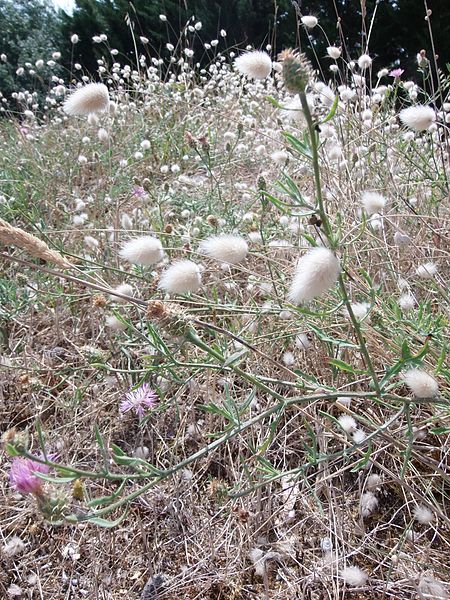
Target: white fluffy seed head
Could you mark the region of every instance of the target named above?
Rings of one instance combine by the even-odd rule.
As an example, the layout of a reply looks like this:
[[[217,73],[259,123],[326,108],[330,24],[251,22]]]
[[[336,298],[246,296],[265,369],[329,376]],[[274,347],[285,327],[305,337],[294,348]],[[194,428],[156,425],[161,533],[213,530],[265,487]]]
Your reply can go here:
[[[108,109],[109,103],[109,94],[108,89],[104,84],[98,83],[90,83],[76,90],[68,97],[64,103],[63,108],[66,113],[70,115],[82,115],[82,116],[105,111]]]
[[[296,268],[296,272],[290,288],[288,296],[290,301],[297,305],[303,302],[309,301],[323,294],[337,281],[340,270],[340,261],[329,249],[322,247],[318,247],[312,249],[299,260]]]
[[[372,58],[367,54],[362,54],[358,59],[358,65],[361,70],[364,70],[370,67],[372,63]]]
[[[347,567],[341,570],[340,574],[342,578],[346,584],[352,587],[358,587],[362,586],[366,583],[368,579],[368,575],[360,568],[355,566],[350,566],[352,567]]]
[[[200,252],[216,260],[229,264],[236,264],[241,262],[246,258],[248,251],[248,244],[241,236],[229,234],[221,234],[223,235],[212,236],[202,241],[199,247]]]
[[[105,317],[105,325],[109,328],[116,331],[123,331],[127,328],[126,324],[121,321],[114,315],[109,315]]]
[[[407,312],[411,310],[415,307],[416,301],[413,295],[409,293],[405,293],[400,296],[400,297],[398,302],[400,307],[403,311]]]
[[[300,333],[296,336],[295,340],[295,344],[298,348],[302,350],[306,350],[311,347],[312,344],[308,337],[309,336],[305,333]]]
[[[376,192],[364,191],[361,197],[361,203],[364,208],[369,215],[382,212],[386,204],[387,200],[383,195]]]
[[[436,118],[435,110],[428,106],[418,105],[406,108],[401,111],[400,112],[399,116],[404,125],[416,131],[423,131],[428,130],[431,125],[435,122]]]
[[[359,444],[363,442],[366,438],[366,433],[361,429],[356,429],[356,430],[352,435],[353,441],[357,444]]]
[[[10,558],[22,552],[25,548],[25,543],[17,536],[12,536],[8,541],[3,548],[3,554],[5,557]]]
[[[123,245],[119,253],[121,258],[133,264],[146,266],[150,266],[156,264],[161,261],[164,255],[162,244],[158,239],[152,236],[143,236],[129,240]]]
[[[444,586],[441,582],[430,576],[423,576],[419,579],[418,586],[418,594],[420,600],[448,600],[449,597],[446,590]]]
[[[439,390],[437,381],[430,375],[426,372],[420,369],[414,368],[406,372],[403,376],[403,381],[409,388],[415,397],[420,398],[431,398],[437,395]]]
[[[372,491],[368,491],[361,495],[360,504],[360,510],[362,517],[367,517],[371,515],[375,511],[378,506],[378,501],[376,497]]]
[[[352,303],[351,306],[352,311],[354,315],[358,320],[362,320],[367,314],[370,307],[370,303],[365,302],[361,302],[359,303]],[[349,314],[347,310],[346,313],[348,317],[350,315]]]
[[[336,60],[337,59],[341,56],[341,50],[339,47],[331,46],[326,49],[328,56]]]
[[[311,29],[317,26],[318,22],[318,19],[314,16],[310,15],[306,15],[306,16],[301,17],[301,21],[304,26]]]
[[[434,277],[436,275],[437,271],[437,266],[432,262],[428,262],[418,266],[416,270],[416,274],[422,279],[430,279]]]
[[[133,296],[134,292],[133,288],[130,284],[124,283],[115,287],[114,289],[117,293],[122,294],[128,296]],[[121,303],[125,303],[128,301],[126,300],[118,297],[114,295],[111,295],[110,298],[115,302]]]
[[[414,510],[414,517],[419,523],[424,524],[430,524],[434,520],[434,516],[432,511],[428,508],[424,506],[416,506]]]
[[[350,434],[355,432],[357,429],[357,424],[355,420],[352,416],[344,414],[339,417],[338,421],[341,427],[345,432]]]
[[[172,294],[184,294],[190,292],[197,292],[201,286],[201,275],[199,266],[195,263],[189,260],[180,260],[169,266],[162,274],[158,287],[159,289]]]
[[[270,57],[266,52],[260,51],[252,51],[250,52],[246,52],[235,59],[234,64],[235,68],[242,74],[252,79],[261,80],[265,79],[270,75],[272,68],[272,61]]]

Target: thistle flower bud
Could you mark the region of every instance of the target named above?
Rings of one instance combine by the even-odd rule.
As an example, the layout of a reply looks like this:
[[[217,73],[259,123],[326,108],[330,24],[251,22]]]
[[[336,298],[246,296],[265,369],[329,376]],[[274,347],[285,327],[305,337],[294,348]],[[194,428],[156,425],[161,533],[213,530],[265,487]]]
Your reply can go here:
[[[279,60],[282,64],[283,70],[283,78],[286,89],[290,92],[294,93],[305,92],[306,87],[312,77],[312,68],[308,60],[304,54],[289,49],[282,52],[279,56]]]

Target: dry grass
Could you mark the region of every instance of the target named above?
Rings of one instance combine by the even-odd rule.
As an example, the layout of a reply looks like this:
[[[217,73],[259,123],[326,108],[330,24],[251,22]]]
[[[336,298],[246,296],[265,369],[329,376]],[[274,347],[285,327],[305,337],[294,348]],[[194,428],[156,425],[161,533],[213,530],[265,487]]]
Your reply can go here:
[[[33,452],[40,450],[35,421],[40,421],[47,445],[59,464],[96,472],[111,461],[113,444],[130,456],[145,445],[148,462],[160,470],[175,471],[133,500],[123,522],[108,530],[85,522],[55,526],[45,522],[32,499],[17,494],[6,479],[11,460],[4,454],[0,519],[4,544],[17,534],[27,545],[19,555],[2,557],[1,592],[7,599],[18,585],[24,598],[138,599],[148,579],[160,573],[165,577],[154,598],[219,599],[416,599],[428,576],[449,585],[448,368],[445,364],[448,326],[445,283],[447,273],[448,188],[437,144],[448,153],[443,136],[426,134],[409,143],[389,119],[396,113],[389,96],[380,106],[368,99],[342,104],[331,124],[334,133],[320,149],[322,180],[330,222],[339,235],[347,292],[352,302],[369,302],[370,309],[360,325],[378,382],[404,357],[378,398],[374,392],[370,373],[337,288],[306,307],[292,307],[285,296],[301,251],[323,239],[323,232],[289,191],[275,184],[284,172],[311,203],[315,193],[310,163],[284,142],[283,129],[301,138],[303,133],[265,99],[268,94],[284,99],[281,80],[242,87],[240,79],[226,68],[203,86],[158,84],[155,77],[141,84],[150,94],[127,95],[111,87],[119,108],[114,116],[101,118],[112,137],[106,146],[95,140],[97,127],[76,120],[62,121],[57,110],[45,123],[29,122],[25,134],[4,122],[2,162],[5,185],[2,217],[46,241],[53,257],[62,253],[77,269],[58,275],[10,247],[2,260],[0,331],[2,358],[0,405],[2,429],[29,430]],[[161,270],[127,266],[117,258],[121,240],[152,230],[162,241],[169,259],[189,258],[205,265],[200,294],[167,299],[156,289]],[[199,241],[220,231],[237,231],[249,240],[251,251],[244,264],[226,269],[198,253]],[[99,475],[60,485],[47,484],[49,491],[67,496],[67,514],[84,515],[87,500],[113,493],[118,484]],[[119,416],[118,404],[128,390],[145,379],[159,392],[160,403],[143,424],[130,414]],[[435,376],[440,387],[440,398],[414,402],[400,379],[402,368],[420,364]],[[175,330],[146,310],[152,299],[176,309],[204,344],[197,345]],[[381,225],[365,222],[358,204],[364,189],[381,190],[389,199]],[[368,572],[369,582],[352,590],[338,574],[351,564]],[[352,415],[367,437],[358,444],[337,423],[342,414]],[[150,480],[136,481],[137,467],[109,466],[125,480],[124,495]],[[118,304],[107,292],[125,280],[135,288],[135,301]],[[418,305],[409,313],[398,308],[404,278]],[[437,277],[422,281],[414,272],[419,264],[431,261],[439,267]],[[416,506],[427,506],[433,513],[432,523],[421,524],[413,517]],[[287,166],[277,165],[268,155],[286,146],[291,149]],[[377,498],[377,507],[364,517],[361,502],[370,490]],[[249,554],[257,547],[267,560],[260,577]],[[115,314],[125,325],[124,332],[105,327],[105,317]],[[410,244],[400,248],[392,239],[396,230],[411,236]],[[261,176],[270,194],[284,203],[277,206],[261,196]],[[362,125],[361,106],[373,110],[373,126]],[[311,344],[307,350],[295,344],[297,334],[308,333]],[[152,140],[152,149],[134,158],[143,139]],[[340,146],[345,162],[333,160],[331,147]],[[316,95],[317,119],[329,112]],[[102,433],[106,456],[96,442],[94,426]],[[201,452],[223,436],[223,442],[210,452]],[[290,246],[277,247],[269,243],[282,239]],[[88,156],[87,164],[77,164],[79,154]],[[84,213],[87,219],[74,222],[72,216]],[[349,407],[336,399],[352,397]],[[176,163],[182,171],[162,169]],[[131,229],[122,218],[129,214]]]

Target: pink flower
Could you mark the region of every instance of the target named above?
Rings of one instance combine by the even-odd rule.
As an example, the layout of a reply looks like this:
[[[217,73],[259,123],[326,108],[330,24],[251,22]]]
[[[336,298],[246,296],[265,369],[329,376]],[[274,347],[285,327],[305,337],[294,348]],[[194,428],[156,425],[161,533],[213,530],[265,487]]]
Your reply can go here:
[[[154,408],[158,399],[156,392],[150,388],[149,384],[145,383],[138,388],[126,394],[125,399],[120,404],[120,412],[123,413],[134,410],[139,419],[143,418],[146,409]]]
[[[49,468],[48,466],[26,458],[20,457],[15,457],[13,460],[10,471],[10,482],[21,494],[35,494],[39,495],[42,491],[42,487],[43,481],[34,474],[37,473],[49,474]]]
[[[404,72],[404,70],[400,68],[398,68],[393,70],[389,73],[389,77],[390,76],[397,79],[398,77],[399,79]]]

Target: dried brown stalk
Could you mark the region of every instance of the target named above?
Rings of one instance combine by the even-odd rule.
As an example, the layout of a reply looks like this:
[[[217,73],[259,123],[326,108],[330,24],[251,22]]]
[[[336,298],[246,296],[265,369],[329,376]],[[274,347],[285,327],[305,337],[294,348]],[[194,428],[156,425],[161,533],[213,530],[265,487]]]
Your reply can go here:
[[[24,250],[34,258],[39,258],[46,261],[51,262],[63,268],[69,268],[73,266],[70,262],[65,259],[60,253],[54,250],[50,249],[46,243],[33,235],[19,228],[13,226],[0,218],[0,244],[10,245],[14,245]]]

